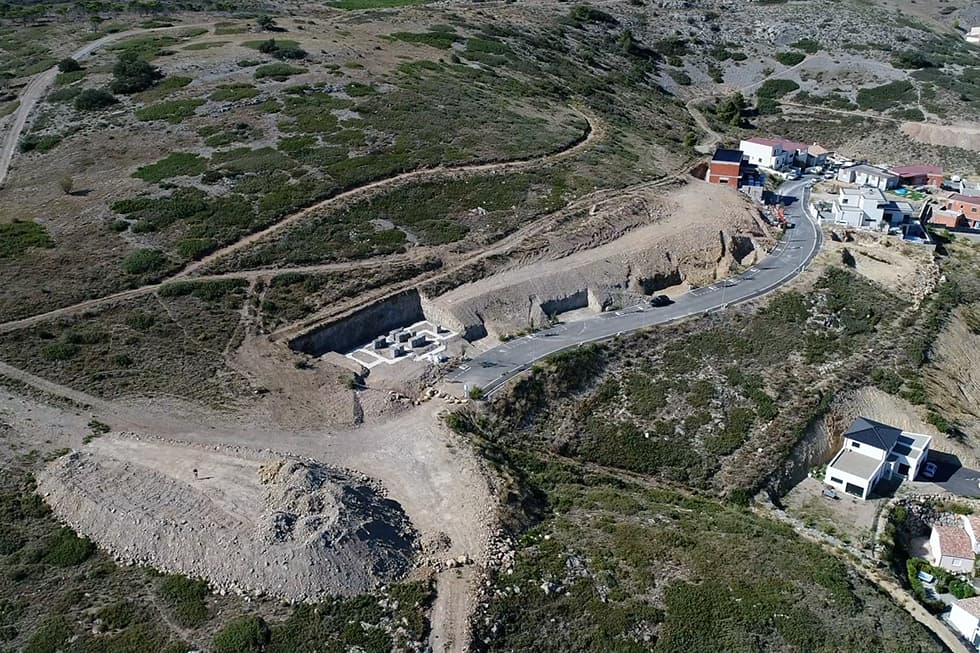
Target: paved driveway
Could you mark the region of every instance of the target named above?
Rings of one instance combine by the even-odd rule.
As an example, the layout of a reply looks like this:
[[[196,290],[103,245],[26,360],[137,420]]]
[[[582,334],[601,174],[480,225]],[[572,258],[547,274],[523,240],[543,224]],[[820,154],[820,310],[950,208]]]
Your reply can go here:
[[[952,455],[934,451],[929,454],[928,462],[936,464],[938,469],[932,479],[925,479],[920,472],[916,482],[929,486],[936,486],[948,492],[965,497],[980,497],[980,471],[969,468],[961,465],[957,457]]]

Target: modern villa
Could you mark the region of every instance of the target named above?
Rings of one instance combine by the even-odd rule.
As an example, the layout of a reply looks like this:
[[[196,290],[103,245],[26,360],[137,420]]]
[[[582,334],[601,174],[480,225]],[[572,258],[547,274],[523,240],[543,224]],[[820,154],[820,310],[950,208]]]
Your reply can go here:
[[[827,467],[824,481],[829,485],[861,499],[867,499],[878,482],[895,478],[904,479],[914,479],[927,458],[931,441],[931,436],[909,432],[862,417],[856,417],[844,434],[844,445]]]

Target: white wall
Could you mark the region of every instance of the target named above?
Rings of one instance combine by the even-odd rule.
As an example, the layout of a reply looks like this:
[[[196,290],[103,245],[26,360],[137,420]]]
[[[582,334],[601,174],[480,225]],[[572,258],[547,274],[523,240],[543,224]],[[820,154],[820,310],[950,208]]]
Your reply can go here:
[[[953,603],[948,618],[951,625],[957,630],[968,640],[973,643],[980,620],[975,617],[958,605]]]

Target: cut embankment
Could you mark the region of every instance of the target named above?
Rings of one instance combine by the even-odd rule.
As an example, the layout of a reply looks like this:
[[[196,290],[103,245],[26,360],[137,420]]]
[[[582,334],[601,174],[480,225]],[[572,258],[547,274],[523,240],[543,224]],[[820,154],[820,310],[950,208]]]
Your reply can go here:
[[[59,517],[120,560],[205,579],[219,590],[272,595],[292,601],[314,601],[330,596],[358,595],[403,575],[412,564],[416,537],[401,507],[365,477],[308,459],[214,447],[176,444],[124,436],[98,439],[95,443],[52,462],[39,476],[39,491]]]

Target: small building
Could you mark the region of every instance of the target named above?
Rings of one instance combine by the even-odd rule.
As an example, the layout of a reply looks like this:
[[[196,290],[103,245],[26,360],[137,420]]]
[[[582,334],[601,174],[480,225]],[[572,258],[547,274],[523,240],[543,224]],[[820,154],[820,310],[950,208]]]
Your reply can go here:
[[[741,178],[743,163],[743,153],[739,150],[719,148],[715,152],[709,165],[707,180],[710,183],[726,185],[737,190]]]
[[[944,209],[933,210],[931,217],[927,221],[931,225],[947,228],[969,227],[969,223],[961,212]]]
[[[930,539],[931,564],[955,573],[972,575],[975,558],[975,554],[967,533],[963,528],[956,526],[933,526]]]
[[[899,181],[901,185],[912,186],[932,186],[937,188],[941,187],[944,180],[944,173],[942,167],[931,165],[910,165],[891,168],[889,172],[899,177]]]
[[[948,620],[949,624],[957,631],[972,645],[976,648],[980,648],[980,596],[954,600],[951,604]]]
[[[965,40],[969,43],[976,44],[980,44],[980,27],[972,27],[969,32],[964,36]]]
[[[966,195],[959,193],[955,193],[949,197],[946,208],[948,210],[958,212],[964,215],[966,219],[971,221],[980,219],[980,197]]]
[[[418,335],[411,339],[410,345],[413,349],[418,348],[425,347],[427,344],[427,340],[425,335]]]
[[[374,340],[374,350],[381,350],[387,348],[388,345],[388,341],[386,337],[380,337]]]
[[[824,479],[827,484],[858,498],[866,499],[880,480],[914,479],[928,455],[931,437],[909,432],[862,417],[857,417],[843,435],[844,441],[841,449],[828,465]]]
[[[899,186],[899,177],[879,167],[863,164],[841,168],[838,172],[837,180],[849,183],[853,183],[863,186],[869,186],[883,190],[895,189]]]
[[[804,168],[826,165],[832,152],[815,143],[805,149],[805,160],[803,163]]]
[[[780,170],[791,167],[797,163],[806,166],[806,153],[808,149],[808,145],[785,139],[775,139],[759,137],[755,137],[741,141],[739,148],[745,155],[749,163],[773,170]]]
[[[743,192],[749,195],[757,201],[762,202],[765,183],[765,177],[756,166],[747,162],[742,152],[738,150],[719,148],[715,152],[709,165],[705,180],[711,183],[725,185]]]
[[[964,179],[960,179],[958,182],[959,194],[975,197],[980,197],[980,181]]]

